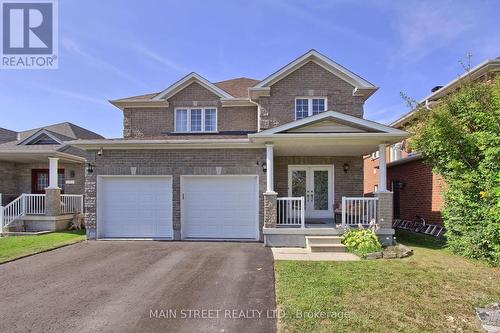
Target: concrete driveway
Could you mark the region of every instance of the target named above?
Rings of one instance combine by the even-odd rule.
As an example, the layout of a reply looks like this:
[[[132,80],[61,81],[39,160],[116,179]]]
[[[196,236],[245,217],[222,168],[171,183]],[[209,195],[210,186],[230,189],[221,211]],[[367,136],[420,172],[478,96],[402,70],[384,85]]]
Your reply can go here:
[[[0,332],[67,332],[72,331],[91,332],[276,332],[276,321],[273,317],[275,308],[273,260],[271,250],[257,243],[125,241],[97,241],[81,243],[0,265]]]

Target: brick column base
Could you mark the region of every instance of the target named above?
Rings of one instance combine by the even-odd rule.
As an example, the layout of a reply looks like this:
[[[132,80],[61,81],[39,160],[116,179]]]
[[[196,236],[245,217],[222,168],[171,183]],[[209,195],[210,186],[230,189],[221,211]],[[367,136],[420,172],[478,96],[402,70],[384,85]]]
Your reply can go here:
[[[61,191],[62,190],[58,189],[47,188],[46,190],[45,188],[45,206],[46,204],[45,215],[48,216],[57,216],[61,215]]]
[[[380,228],[392,228],[393,214],[393,192],[376,192],[374,195],[379,198],[378,201],[378,210],[377,223]]]
[[[277,194],[276,192],[272,192],[268,193],[267,192],[263,194],[264,198],[264,227],[267,228],[275,228],[277,223]]]

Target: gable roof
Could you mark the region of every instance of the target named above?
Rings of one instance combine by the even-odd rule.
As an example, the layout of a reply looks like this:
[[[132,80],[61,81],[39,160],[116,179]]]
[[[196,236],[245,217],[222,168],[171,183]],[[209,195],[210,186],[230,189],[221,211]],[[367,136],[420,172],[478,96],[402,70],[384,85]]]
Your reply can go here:
[[[66,138],[60,137],[61,140],[66,141],[73,139],[102,139],[103,137],[96,133],[74,124],[69,122],[62,122],[64,123],[55,124],[19,132],[19,139],[22,141],[38,132],[42,130],[46,130],[56,135],[61,135]]]
[[[266,78],[254,86],[249,90],[260,90],[271,86],[271,85],[287,76],[311,61],[316,63],[353,86],[354,88],[353,94],[362,96],[367,98],[373,94],[378,88],[368,81],[315,50],[311,48],[311,50],[288,64]]]
[[[231,79],[214,83],[218,87],[222,89],[234,97],[241,98],[248,97],[248,89],[261,81],[258,80],[244,77],[240,78]]]
[[[230,94],[225,91],[212,83],[198,74],[194,72],[192,72],[170,86],[152,98],[150,99],[154,101],[165,100],[174,95],[181,90],[188,86],[194,82],[196,82],[215,94],[223,98],[233,98]]]
[[[265,130],[255,134],[251,134],[248,136],[256,138],[258,137],[279,136],[284,134],[291,135],[307,134],[296,131],[294,133],[290,133],[289,131],[305,127],[329,119],[347,126],[363,130],[363,132],[400,135],[404,135],[408,134],[407,132],[388,126],[364,119],[333,111],[327,111],[320,114],[294,121],[280,126]],[[350,133],[355,133],[360,134],[362,133],[350,131],[351,132],[335,132],[335,134]],[[316,132],[314,134],[332,134],[334,133]]]

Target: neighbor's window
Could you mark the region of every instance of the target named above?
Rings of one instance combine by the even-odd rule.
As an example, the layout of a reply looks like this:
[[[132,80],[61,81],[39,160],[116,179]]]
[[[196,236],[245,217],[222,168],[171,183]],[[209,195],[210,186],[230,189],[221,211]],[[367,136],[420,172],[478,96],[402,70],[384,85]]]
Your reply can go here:
[[[217,108],[177,108],[175,115],[175,132],[217,132]]]
[[[296,120],[302,119],[309,116],[316,115],[322,112],[326,111],[327,105],[327,98],[310,97],[312,98],[297,98],[295,101],[295,110]]]

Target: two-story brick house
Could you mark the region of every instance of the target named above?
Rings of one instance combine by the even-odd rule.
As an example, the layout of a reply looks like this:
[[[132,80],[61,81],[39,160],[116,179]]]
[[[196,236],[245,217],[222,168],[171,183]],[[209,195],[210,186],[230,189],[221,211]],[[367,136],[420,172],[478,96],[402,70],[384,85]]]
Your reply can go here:
[[[288,246],[305,246],[307,236],[336,235],[343,233],[342,225],[368,224],[376,219],[381,227],[378,232],[385,241],[392,241],[392,194],[381,187],[376,200],[363,199],[363,155],[379,147],[402,140],[408,133],[363,119],[363,104],[378,88],[313,49],[263,80],[241,78],[213,83],[195,73],[189,74],[161,92],[110,101],[124,113],[124,139],[74,141],[74,145],[89,151],[91,156],[86,177],[86,221],[89,238],[230,239],[265,241],[265,245]]]

